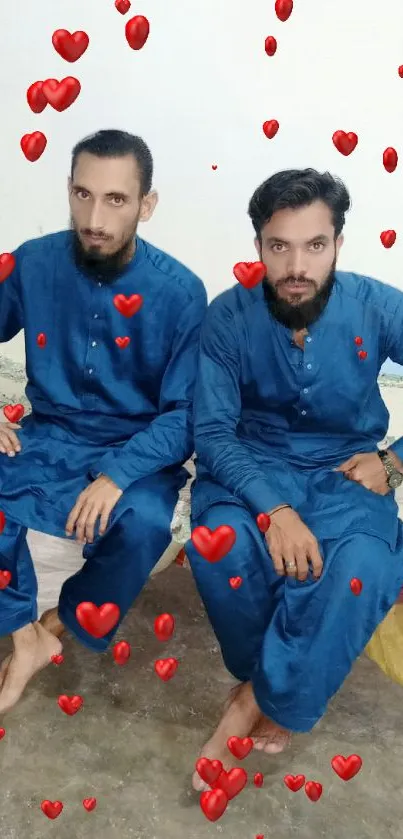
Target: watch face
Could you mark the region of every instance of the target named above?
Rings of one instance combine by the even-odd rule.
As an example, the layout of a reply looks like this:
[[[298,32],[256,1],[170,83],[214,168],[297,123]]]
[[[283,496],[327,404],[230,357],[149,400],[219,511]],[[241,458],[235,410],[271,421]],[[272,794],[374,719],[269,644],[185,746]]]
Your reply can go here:
[[[403,475],[399,472],[394,472],[390,477],[388,481],[388,483],[391,489],[395,489],[397,488],[402,484],[403,480]]]

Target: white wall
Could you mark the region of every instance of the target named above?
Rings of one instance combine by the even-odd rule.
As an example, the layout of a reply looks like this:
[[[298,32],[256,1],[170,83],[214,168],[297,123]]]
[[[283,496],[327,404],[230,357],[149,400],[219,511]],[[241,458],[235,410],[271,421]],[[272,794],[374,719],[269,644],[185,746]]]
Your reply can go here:
[[[341,176],[352,194],[353,206],[345,230],[346,240],[338,267],[368,274],[403,288],[402,261],[403,82],[396,70],[403,61],[403,0],[380,4],[372,0],[294,0],[294,12],[285,24],[276,19],[273,0],[204,0],[200,2],[185,0],[143,0],[122,17],[115,9],[113,0],[43,0],[39,2],[1,3],[0,101],[1,207],[0,252],[10,251],[26,239],[68,226],[66,183],[72,146],[85,135],[101,128],[121,128],[144,136],[155,158],[155,187],[160,191],[160,203],[154,219],[139,234],[184,261],[204,279],[211,298],[233,283],[232,267],[236,261],[255,259],[252,229],[245,211],[252,192],[262,180],[281,168],[313,166]],[[51,77],[61,79],[70,74],[80,79],[82,92],[72,107],[60,114],[48,106],[41,115],[32,114],[26,102],[26,89],[35,81]],[[68,64],[52,49],[51,36],[57,28],[83,29],[90,35],[90,46],[79,62]],[[146,14],[152,26],[148,42],[140,52],[131,51],[125,39],[124,25],[134,14]],[[40,129],[48,138],[48,146],[38,163],[28,163],[19,148],[21,135]],[[337,128],[358,133],[358,148],[345,158],[333,146],[331,138]],[[402,158],[394,174],[385,173],[382,163],[383,150],[391,144]],[[262,122],[273,117],[280,121],[280,131],[271,142],[262,133]],[[399,237],[391,250],[385,250],[379,240],[381,230],[395,228]],[[264,52],[264,39],[271,34],[278,38],[278,53],[271,59]],[[21,335],[6,347],[7,355],[22,359]]]

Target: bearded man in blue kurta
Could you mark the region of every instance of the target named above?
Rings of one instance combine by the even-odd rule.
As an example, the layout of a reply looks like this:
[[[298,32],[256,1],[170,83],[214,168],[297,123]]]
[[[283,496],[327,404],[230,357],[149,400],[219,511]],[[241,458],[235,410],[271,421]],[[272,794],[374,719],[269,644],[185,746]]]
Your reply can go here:
[[[320,718],[374,632],[395,601],[403,582],[403,528],[393,492],[403,480],[403,436],[380,458],[377,445],[387,434],[389,416],[376,380],[386,358],[403,365],[403,292],[366,276],[335,270],[349,198],[345,185],[325,173],[292,170],[276,174],[256,190],[249,207],[258,255],[267,270],[263,282],[250,289],[237,284],[211,302],[202,329],[198,380],[196,384],[194,410],[197,475],[192,501],[192,528],[230,526],[236,533],[235,545],[219,562],[210,563],[190,541],[186,548],[199,591],[220,644],[226,667],[240,683],[231,693],[220,724],[201,754],[229,766],[228,737],[251,735],[256,747],[271,753],[282,751],[292,732],[309,732]],[[255,521],[261,513],[270,514],[270,525],[263,534]],[[203,785],[196,772],[193,783],[199,790]],[[229,578],[239,578],[233,590]]]
[[[119,623],[105,637],[95,638],[77,622],[76,607],[83,602],[117,604],[121,621],[171,540],[170,523],[179,492],[189,475],[182,465],[193,452],[191,414],[200,325],[208,303],[203,282],[179,262],[137,236],[137,224],[151,218],[158,196],[151,188],[153,165],[151,153],[142,139],[119,131],[102,131],[78,144],[74,150],[69,190],[72,229],[27,242],[14,252],[15,269],[0,285],[0,342],[8,341],[24,328],[28,385],[26,391],[33,412],[19,423],[0,426],[0,509],[6,522],[0,537],[0,569],[11,574],[10,583],[0,591],[0,635],[13,634],[13,655],[3,662],[0,678],[0,713],[14,705],[30,677],[61,651],[60,635],[66,626],[80,641],[98,652],[107,648]],[[26,540],[27,527],[53,535],[75,538],[83,545],[84,568],[64,583],[58,607],[37,621],[36,579]]]

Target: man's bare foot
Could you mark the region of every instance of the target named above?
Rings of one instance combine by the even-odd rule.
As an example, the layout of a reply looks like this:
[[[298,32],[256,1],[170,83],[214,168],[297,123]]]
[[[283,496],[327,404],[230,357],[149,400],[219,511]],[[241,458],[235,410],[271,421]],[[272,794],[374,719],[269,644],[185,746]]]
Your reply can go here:
[[[14,650],[6,667],[6,659],[3,665],[4,676],[0,691],[0,713],[4,713],[14,706],[21,696],[29,680],[49,663],[53,655],[62,653],[62,645],[58,639],[37,622],[24,627],[13,634]]]
[[[40,623],[47,631],[51,633],[59,639],[65,630],[65,626],[61,621],[58,615],[58,607],[53,608],[45,611],[42,615],[40,619]]]
[[[3,683],[13,654],[9,654],[3,661],[0,666],[0,690],[1,688]]]
[[[263,750],[269,754],[277,754],[283,751],[289,744],[291,740],[291,733],[287,730],[279,726],[268,718],[262,715],[250,735],[253,740],[255,750]]]

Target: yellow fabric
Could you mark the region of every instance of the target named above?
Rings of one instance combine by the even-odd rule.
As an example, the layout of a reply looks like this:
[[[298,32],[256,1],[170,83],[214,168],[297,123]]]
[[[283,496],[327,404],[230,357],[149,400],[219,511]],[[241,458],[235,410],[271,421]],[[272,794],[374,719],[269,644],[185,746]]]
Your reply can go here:
[[[386,617],[376,630],[365,650],[367,654],[381,669],[389,678],[403,686],[403,604],[399,604],[392,607]]]

